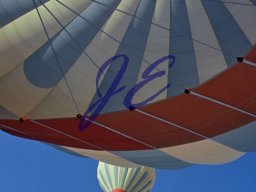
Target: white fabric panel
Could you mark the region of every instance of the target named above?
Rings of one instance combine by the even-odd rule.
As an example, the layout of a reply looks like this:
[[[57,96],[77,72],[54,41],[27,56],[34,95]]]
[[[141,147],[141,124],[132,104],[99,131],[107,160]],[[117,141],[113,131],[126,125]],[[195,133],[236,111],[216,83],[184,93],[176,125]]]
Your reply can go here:
[[[158,150],[189,163],[194,164],[201,164],[210,165],[223,164],[237,159],[245,154],[245,153],[235,150],[214,141],[210,139],[200,141],[191,143],[172,147],[162,148]],[[99,151],[80,149],[68,147],[62,147],[73,151],[87,157],[91,157],[104,162],[121,166],[139,166],[129,161],[115,155],[110,152],[103,151]],[[134,152],[132,151],[126,151],[127,154]],[[143,150],[141,152],[143,155]],[[151,151],[150,149],[146,151]],[[147,158],[152,158],[151,156]]]
[[[69,70],[65,76],[79,110],[80,114],[84,113],[90,102],[96,92],[96,76],[99,70],[96,66],[100,67],[106,60],[115,55],[116,52],[119,46],[119,43],[111,38],[118,39],[116,40],[121,41],[133,17],[117,10],[113,12],[113,13],[106,24],[104,25],[103,30],[99,32],[84,51],[80,57]],[[54,88],[40,104],[29,113],[30,118],[47,118],[70,117],[75,117],[77,113],[74,102],[68,89],[66,83],[63,78],[58,85]],[[129,10],[131,15],[134,13],[138,4],[135,0],[126,0],[116,8],[124,11]],[[116,30],[112,30],[114,26]],[[93,61],[93,62],[88,58],[90,57]]]
[[[185,161],[189,163],[196,164],[205,164],[209,165],[222,164],[229,162],[238,158],[245,154],[243,153],[216,142],[210,139],[205,139],[207,140],[204,140],[187,144],[162,149],[160,150],[175,157]]]
[[[130,15],[134,15],[135,12],[137,7],[138,7],[139,1],[137,0],[122,0],[120,4],[117,8],[116,10],[109,19],[108,21],[103,28],[103,31],[107,34],[108,34],[115,39],[120,42],[121,42],[126,31],[130,22],[131,22],[132,16]],[[105,34],[102,34],[102,38],[101,45],[104,45],[106,36]]]
[[[31,83],[27,80],[23,71],[23,65],[20,65],[7,75],[1,78],[0,83],[0,88],[1,92],[0,97],[0,104],[11,112],[18,116],[19,117],[21,117],[25,115],[41,101],[47,94],[49,90],[47,89],[42,89],[34,87]]]
[[[111,153],[106,151],[101,151],[91,150],[81,149],[69,147],[62,146],[62,148],[67,149],[84,156],[94,158],[92,159],[97,159],[98,161],[102,161],[106,163],[113,164],[117,166],[133,167],[137,167],[141,165],[138,165],[122,158]]]
[[[256,27],[256,6],[254,6],[250,0],[229,0],[225,1],[225,3],[226,6],[241,28],[242,30],[246,35],[252,44],[252,45],[256,43],[256,31],[255,33]],[[248,4],[247,6],[243,4]],[[230,3],[226,3],[227,2],[232,2]],[[251,5],[253,6],[248,6]]]
[[[28,116],[33,119],[39,119],[54,118],[63,117],[61,118],[70,117],[75,117],[78,113],[75,104],[71,98],[70,93],[67,91],[65,92],[58,87],[53,88],[49,90],[47,94],[35,105],[27,115]],[[60,84],[64,89],[64,86],[67,90],[67,86],[66,83],[62,81]],[[83,86],[83,83],[81,83],[81,86]]]
[[[165,56],[169,55],[169,46],[170,10],[170,1],[157,1],[151,27],[149,34],[147,43],[144,55],[144,60],[141,67],[137,81],[138,83],[143,80],[142,75],[146,68],[147,68],[156,61],[161,58]],[[153,69],[152,74],[161,71],[166,71],[165,75],[152,81],[145,86],[141,88],[139,92],[134,96],[133,102],[136,103],[143,101],[158,92],[161,88],[165,87],[168,83],[168,72],[169,60],[167,60],[156,67],[158,68],[154,70]],[[154,102],[163,99],[167,97],[167,90],[161,94],[150,102]]]
[[[201,1],[187,0],[186,3],[188,8],[188,12],[191,30],[193,40],[197,66],[198,66],[199,81],[202,83],[214,76],[220,72],[227,68],[227,65],[218,42],[214,33],[212,27],[203,7]]]
[[[0,70],[0,77],[4,75],[10,71],[18,65],[23,63],[26,58],[27,58],[35,51],[45,43],[47,42],[47,38],[41,22],[38,15],[36,8],[28,13],[19,18],[0,29],[0,63],[1,61]],[[45,4],[49,9],[58,19],[64,26],[77,16],[62,5],[55,1],[50,1]],[[61,30],[61,26],[57,22],[51,15],[44,6],[40,6],[38,9],[42,17],[48,33],[50,37],[54,36],[57,32]],[[73,10],[79,13],[86,8],[91,4],[91,0],[62,0],[61,2],[69,7]]]

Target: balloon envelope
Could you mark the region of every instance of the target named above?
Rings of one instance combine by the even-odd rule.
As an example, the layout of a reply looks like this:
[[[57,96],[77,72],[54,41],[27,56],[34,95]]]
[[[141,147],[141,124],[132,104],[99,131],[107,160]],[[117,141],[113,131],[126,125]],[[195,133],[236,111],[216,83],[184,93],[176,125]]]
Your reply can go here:
[[[131,191],[136,192],[146,192],[150,191],[154,184],[156,175],[155,174],[155,169],[146,167],[128,168],[124,167],[120,167],[108,164],[101,162],[99,162],[97,173],[97,175],[101,188],[106,192],[127,192]]]
[[[0,129],[17,136],[53,144],[60,149],[75,154],[93,158],[109,163],[122,166],[143,166],[171,169],[183,168],[195,164],[215,165],[228,162],[238,158],[248,151],[255,151],[256,147],[256,101],[256,50],[255,46],[256,38],[256,1],[248,0],[242,2],[238,0],[229,1],[159,0],[72,0],[48,0],[12,0],[6,1],[0,0],[0,64]]]

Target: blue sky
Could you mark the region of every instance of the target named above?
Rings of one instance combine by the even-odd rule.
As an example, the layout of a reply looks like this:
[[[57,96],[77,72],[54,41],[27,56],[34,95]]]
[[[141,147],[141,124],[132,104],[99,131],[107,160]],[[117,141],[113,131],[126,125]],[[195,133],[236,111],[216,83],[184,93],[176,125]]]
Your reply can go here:
[[[96,176],[97,161],[89,159],[73,156],[57,150],[46,145],[38,142],[23,139],[8,135],[0,131],[0,192],[53,192],[101,192],[98,184]],[[157,180],[152,191],[157,192],[163,191],[170,192],[232,192],[256,192],[256,153],[249,153],[240,159],[225,165],[215,166],[194,166],[185,169],[172,171],[173,170],[157,170]]]

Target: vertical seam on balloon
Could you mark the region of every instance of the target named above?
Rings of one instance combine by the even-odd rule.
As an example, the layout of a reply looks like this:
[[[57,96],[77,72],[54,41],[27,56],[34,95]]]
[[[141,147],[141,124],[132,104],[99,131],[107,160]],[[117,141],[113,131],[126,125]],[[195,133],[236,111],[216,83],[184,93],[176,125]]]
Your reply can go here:
[[[78,106],[75,99],[71,89],[70,85],[69,85],[64,72],[59,60],[56,53],[51,41],[48,33],[46,29],[40,13],[37,7],[36,6],[35,0],[33,0],[34,5],[36,9],[37,13],[39,17],[43,27],[49,43],[51,47],[54,54],[54,56],[58,64],[64,80],[69,91],[73,101],[76,109],[78,113],[80,113],[79,110]]]
[[[131,21],[127,30],[122,40],[116,53],[119,54],[117,53],[125,54],[131,54],[130,47],[127,48],[126,41],[130,40],[129,38],[131,33],[136,30],[133,26],[136,19],[140,21],[141,21],[141,18],[139,10],[148,5],[152,6],[154,6],[149,8],[151,9],[145,13],[148,14],[149,12],[151,17],[152,15],[153,16],[153,11],[152,10],[155,8],[155,1],[154,3],[153,1],[154,5],[149,4],[149,3],[153,3],[148,1],[146,5],[145,1],[141,0],[138,6],[135,14]],[[118,94],[120,95],[116,95],[116,97],[109,100],[109,103],[113,102],[113,100],[118,100],[115,98],[119,98],[117,104],[115,105],[110,105],[114,108],[108,109],[109,105],[104,108],[106,109],[103,109],[103,112],[110,110],[110,111],[118,109],[118,110],[123,108],[122,104],[120,105],[121,100],[119,96],[123,97],[125,93],[123,92],[121,93]],[[132,82],[131,81],[128,85],[129,87],[132,83],[136,84],[137,76],[135,77],[139,72],[138,69],[142,65],[143,55],[139,55],[140,56],[135,58],[135,63],[138,65],[134,67],[136,67],[138,73],[136,75],[135,70],[133,67],[133,74],[134,80],[132,77]],[[110,83],[107,83],[107,85],[103,85],[103,82],[112,77],[112,73],[116,73],[116,69],[112,66],[110,66],[99,87],[99,90],[105,90],[106,86]],[[89,106],[93,103],[95,102],[95,100],[99,98],[97,94],[95,94]],[[142,45],[139,48],[145,49],[146,42],[144,41],[140,43]],[[127,70],[124,76],[131,71],[131,67],[128,66]],[[120,84],[123,84],[124,80],[121,80]],[[148,25],[150,25],[149,22],[149,17],[148,20]],[[129,55],[128,56],[130,60],[131,59],[135,57],[130,58]],[[141,54],[145,53],[140,50],[142,52],[139,54]],[[149,30],[145,31],[149,33]],[[138,33],[142,33],[139,30]],[[114,72],[110,71],[114,69]],[[141,62],[138,62],[138,58],[139,60]],[[127,83],[125,85],[127,88]],[[144,39],[147,41],[147,38]],[[139,18],[136,16],[140,16]],[[151,12],[152,12],[152,14],[151,16]],[[131,44],[127,45],[130,46],[130,45]]]
[[[84,17],[80,14],[75,11],[66,5],[62,2],[59,1],[59,0],[55,0],[64,7],[71,11],[72,12],[76,15],[92,25],[94,25],[93,23]],[[79,46],[77,42],[73,40],[83,52],[96,67],[100,70],[100,68],[88,53],[83,49]],[[108,34],[101,29],[100,30],[100,31],[112,39],[117,42],[120,42],[117,40],[113,37]],[[71,38],[73,39],[72,35],[69,34],[71,33],[68,33]],[[62,28],[65,29],[65,27]],[[66,32],[68,31],[66,30],[65,30]],[[104,72],[103,74],[105,75]]]
[[[93,26],[93,23],[92,23],[85,18],[79,14],[77,13],[62,2],[61,2],[58,0],[56,0],[56,1],[69,10],[86,21],[92,24]],[[120,12],[131,16],[135,18],[139,18],[138,19],[142,20],[144,19],[138,16],[134,15],[133,15],[119,9],[115,9],[115,10]],[[104,31],[105,30],[100,29],[101,32],[106,35],[119,44],[121,44],[121,41],[119,41]],[[100,68],[97,65],[91,58],[88,54],[88,53],[85,52],[86,56],[88,56],[89,59],[94,63],[97,68]],[[104,6],[108,7],[110,7],[106,5],[99,2],[95,1],[95,3],[98,3]],[[149,65],[151,65],[151,63],[150,63],[143,58],[143,61],[147,63]],[[161,71],[157,68],[159,67],[154,67],[157,71]],[[154,23],[151,24],[159,27],[161,27]],[[105,76],[106,74],[103,72],[101,73]],[[135,53],[133,54],[136,56],[138,56]],[[164,75],[167,77],[169,77],[166,74]],[[120,93],[121,95],[123,94],[121,93]],[[178,84],[177,86],[179,86]]]
[[[4,78],[2,77],[6,76],[11,73],[16,69],[19,67],[20,67],[21,64],[24,64],[24,60],[27,58],[23,58],[23,60],[16,63],[15,62],[15,66],[11,69],[6,72],[5,73],[4,75],[0,77],[0,78]],[[48,2],[44,4],[49,5],[56,4],[51,1]],[[35,12],[37,11],[35,9],[30,12],[26,14],[30,14],[32,11]],[[28,39],[24,39],[23,37],[23,41],[26,42],[28,41]],[[11,23],[9,24],[11,24],[16,26],[17,25],[13,22]],[[68,25],[71,21],[72,23],[73,18],[69,19],[72,20],[68,22]],[[59,31],[57,31],[53,36],[59,33]],[[45,41],[42,41],[41,47],[43,43],[44,45],[45,43]],[[31,49],[34,50],[38,49],[38,47],[37,47],[35,48]],[[23,15],[22,17],[27,17],[27,15]],[[4,38],[8,41],[10,41],[7,38],[7,37]],[[28,21],[31,26],[32,24],[32,23]],[[30,55],[28,56],[31,56],[31,52]],[[21,18],[16,18],[19,19]],[[20,32],[19,34],[21,34]]]
[[[81,18],[88,22],[89,22],[91,21],[87,21],[86,18],[85,18],[75,11],[66,5],[62,2],[59,1],[59,0],[55,0],[63,6],[68,9],[75,14]],[[115,9],[115,10],[128,15],[138,19],[142,20],[144,19],[135,15],[133,15],[119,9]],[[104,30],[100,29],[101,32],[112,39],[113,40],[119,44],[121,44],[121,41],[119,41],[112,36],[105,32]],[[163,27],[155,23],[152,23],[152,25],[162,28],[166,30],[170,31],[170,30]],[[143,61],[149,65],[150,65],[152,64],[143,58]],[[186,86],[182,86],[178,84],[175,84],[175,86],[180,87],[184,89],[185,87]],[[154,67],[157,71],[161,71],[161,70],[157,68],[159,67]],[[89,56],[88,54],[89,59],[93,62],[94,62]],[[165,75],[168,79],[168,75],[165,74]],[[92,1],[97,3],[99,2],[96,1]],[[105,75],[104,72],[103,74]],[[103,3],[102,5],[104,5]],[[221,51],[220,49],[219,51]]]
[[[88,20],[81,16],[81,15],[70,8],[69,9],[70,11],[71,9],[74,14],[74,11],[76,15],[82,18],[82,19],[88,22],[90,21],[87,21]],[[89,57],[91,56],[87,55],[88,57],[92,62],[92,63],[96,63]],[[30,112],[34,110],[35,108],[34,106],[30,111]],[[69,8],[67,6],[64,7]],[[47,99],[45,98],[47,97],[43,98],[43,99]],[[90,24],[92,24],[91,21]],[[50,93],[46,94],[49,95],[49,94]],[[62,5],[63,5],[63,4],[62,3]],[[44,6],[45,8],[45,5]],[[58,21],[58,20],[57,19],[57,21]],[[64,28],[65,28],[65,27],[64,26]],[[96,66],[97,66],[97,65],[96,64]],[[36,106],[37,106],[37,105],[36,104]],[[79,114],[79,111],[78,112]]]
[[[193,87],[198,85],[199,84],[199,80],[197,67],[196,62],[196,58],[194,50],[194,45],[192,37],[192,33],[190,27],[190,21],[188,15],[188,9],[187,5],[185,1],[176,2],[172,0],[171,0],[170,5],[170,28],[169,49],[169,53],[173,55],[175,55],[177,61],[174,67],[168,71],[168,80],[171,84],[171,85],[168,89],[167,93],[167,97],[173,96],[183,92],[184,88],[190,86],[188,87]],[[176,80],[176,78],[181,79],[180,74],[179,77],[172,77],[175,75],[173,71],[174,71],[176,67],[180,67],[180,65],[184,66],[187,68],[191,68],[191,70],[189,70],[190,81],[189,82],[185,82],[181,84],[176,82],[172,83],[172,81]],[[174,45],[174,43],[172,43],[178,41],[175,39],[180,38],[180,34],[177,34],[177,30],[176,28],[180,29],[182,25],[183,32],[182,37],[186,44],[185,45],[180,43]],[[178,4],[175,6],[182,6],[180,7],[179,8],[179,13],[182,14],[183,18],[185,21],[180,22],[180,18],[178,17],[175,18],[173,17],[175,10],[174,4]],[[177,55],[176,52],[179,53],[181,52],[178,52],[181,46],[186,47],[190,47],[188,48],[190,49],[185,51],[191,53],[190,55],[182,56]],[[180,61],[179,58],[184,58],[187,60],[185,61]],[[186,79],[187,80],[187,76],[184,75],[182,79],[182,80]],[[181,86],[176,86],[180,84]]]
[[[232,42],[228,42],[226,41],[227,37],[226,36],[224,40],[221,36],[223,34],[223,30],[230,28],[227,26],[226,25],[224,29],[219,26],[217,26],[221,29],[216,29],[216,26],[213,25],[216,20],[215,17],[212,12],[208,11],[213,9],[213,7],[209,7],[211,6],[207,4],[210,2],[211,3],[216,3],[219,9],[221,9],[225,11],[223,12],[218,11],[214,13],[216,14],[224,14],[229,18],[226,18],[230,21],[226,24],[232,25],[232,27],[236,29],[237,33],[240,35],[239,38],[240,42],[242,42],[248,46],[249,47],[252,45],[237,22],[234,17],[229,11],[225,5],[224,2],[220,1],[215,1],[217,2],[212,1],[206,2],[208,1],[202,1],[202,4],[208,17],[210,22],[213,27],[213,30],[221,48],[224,57],[226,62],[229,67],[233,65],[234,61],[230,60],[233,59],[230,57],[235,57],[228,47],[233,46],[231,47],[236,47],[236,46],[232,40]],[[240,45],[237,45],[237,47],[240,47]],[[235,49],[235,51],[238,51],[238,49]],[[244,50],[247,51],[249,50]]]
[[[1,28],[16,20],[18,18],[26,14],[32,10],[34,6],[32,2],[32,6],[31,4],[32,9],[31,7],[30,10],[28,5],[28,9],[23,9],[25,8],[21,7],[18,1],[16,1],[17,5],[15,6],[19,7],[19,9],[23,12],[19,14],[15,13],[17,14],[14,13],[12,16],[8,17],[6,17],[2,18],[1,16],[1,19],[5,19],[5,23],[4,21],[0,23],[0,28]],[[3,3],[2,5],[3,1],[0,2],[0,7],[2,7],[2,8],[7,14],[7,16],[9,12],[7,12],[7,11],[3,5]],[[50,0],[44,0],[45,1],[44,3],[48,2]],[[17,12],[17,9],[16,10]]]

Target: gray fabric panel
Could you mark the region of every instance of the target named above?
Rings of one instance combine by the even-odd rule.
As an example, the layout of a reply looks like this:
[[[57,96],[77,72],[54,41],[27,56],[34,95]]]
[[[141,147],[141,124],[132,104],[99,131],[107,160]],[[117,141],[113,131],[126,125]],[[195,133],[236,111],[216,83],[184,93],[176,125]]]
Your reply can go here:
[[[102,4],[98,3],[92,3],[86,10],[81,13],[81,17],[76,17],[72,22],[67,25],[67,27],[60,32],[51,39],[51,44],[49,41],[39,49],[25,61],[24,68],[24,72],[28,80],[34,85],[38,87],[45,88],[50,88],[56,86],[59,81],[60,81],[69,69],[79,57],[104,24],[120,2],[120,0],[99,0],[99,2],[102,1]],[[55,50],[53,52],[52,46]]]
[[[192,37],[189,20],[187,9],[185,1],[178,1],[172,0],[170,5],[171,13],[170,18],[171,16],[170,23],[170,53],[176,57],[176,61],[171,69],[169,68],[168,78],[171,85],[168,90],[168,96],[171,96],[179,94],[183,92],[186,87],[190,88],[196,87],[199,83],[199,79],[198,75],[195,55]]]
[[[153,167],[161,169],[177,169],[184,168],[192,165],[188,163],[171,156],[159,150],[148,150],[150,151],[145,150],[145,151],[141,152],[143,151],[120,151],[112,152],[112,153],[128,160],[137,164],[144,165],[144,166]]]
[[[131,191],[135,191],[137,189],[138,192],[138,188],[141,187],[142,183],[146,181],[144,180],[146,180],[148,176],[148,172],[144,172],[143,174],[133,187],[132,189],[129,188],[132,186],[130,186],[126,189],[130,189],[130,192]],[[142,191],[141,189],[140,191]]]
[[[244,33],[224,4],[224,3],[219,0],[213,1],[206,1],[202,0],[202,3],[211,23],[212,26],[219,43],[227,64],[229,66],[231,66],[236,63],[236,58],[240,56],[244,56],[252,46],[246,35]]]
[[[14,20],[23,15],[34,9],[35,9],[34,2],[33,4],[33,0],[1,0],[0,3],[0,19],[1,17],[0,24],[0,28]],[[50,0],[41,0],[43,4]],[[37,6],[40,6],[40,3],[37,3]],[[36,0],[35,2],[37,2]]]
[[[256,7],[256,0],[251,0],[251,1]]]
[[[227,146],[242,152],[255,152],[256,150],[256,122],[253,122],[249,124],[234,130],[221,135],[213,138],[213,140],[214,140]]]

